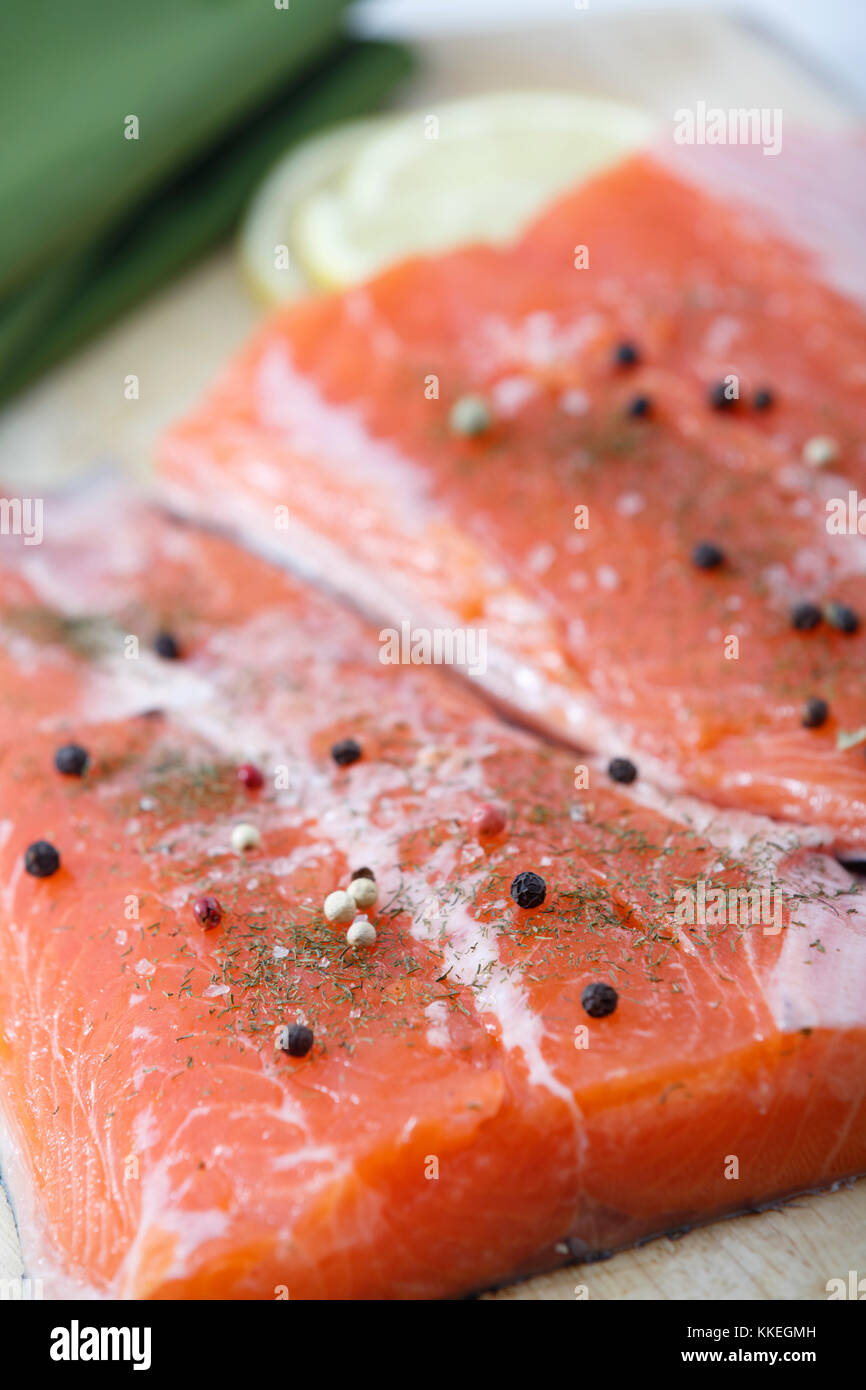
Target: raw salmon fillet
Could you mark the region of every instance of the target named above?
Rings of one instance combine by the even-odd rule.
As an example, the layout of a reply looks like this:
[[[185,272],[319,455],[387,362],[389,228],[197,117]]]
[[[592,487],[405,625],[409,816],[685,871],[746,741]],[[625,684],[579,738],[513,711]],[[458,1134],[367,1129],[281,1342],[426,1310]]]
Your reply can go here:
[[[829,828],[840,851],[861,857],[866,841],[866,762],[863,745],[837,746],[866,725],[862,677],[866,652],[864,536],[827,534],[826,502],[866,485],[866,318],[860,306],[825,284],[807,252],[770,235],[755,209],[728,208],[643,158],[625,164],[558,203],[513,250],[474,249],[402,265],[361,288],[278,313],[257,334],[198,408],[170,434],[160,453],[166,491],[177,508],[241,535],[247,545],[329,583],[390,626],[476,626],[488,639],[486,669],[470,672],[496,700],[571,744],[609,757],[626,753],[658,784],[724,805]],[[448,423],[455,401],[480,392],[493,422],[474,438],[456,435]],[[791,610],[804,602],[845,614],[848,632],[824,618],[810,631],[794,628]],[[707,394],[733,374],[740,392],[732,408],[713,408]],[[830,705],[822,727],[803,727],[804,704],[817,697]],[[722,551],[718,568],[699,569],[692,554],[705,541]],[[807,463],[814,440],[831,441],[824,468]],[[634,366],[616,365],[615,348],[625,342],[638,349]],[[583,246],[589,267],[574,268]]]
[[[47,1298],[74,1292],[137,1298],[414,1299],[456,1294],[866,1171],[866,891],[835,861],[822,834],[655,793],[645,781],[617,788],[593,762],[575,787],[574,757],[498,720],[469,689],[432,668],[383,666],[378,632],[333,602],[221,539],[166,520],[131,497],[86,492],[76,500],[48,499],[41,547],[5,539],[0,552],[0,699],[2,703],[0,985],[3,1170],[15,1202],[29,1274],[43,1276]],[[366,865],[379,883],[375,945],[353,949],[322,914],[323,898]],[[780,914],[764,922],[675,919],[674,895],[704,882],[721,894],[767,888]],[[23,870],[25,849],[38,839],[56,846],[61,867],[42,879]],[[512,879],[528,870],[545,879],[544,903],[525,911],[510,896]],[[313,1049],[300,1059],[274,1046],[281,1026],[301,1022],[313,1029]],[[594,1018],[580,1004],[585,987],[602,980],[618,991],[616,1011]],[[83,776],[61,775],[52,764],[57,746],[73,741],[89,752]],[[504,830],[480,842],[472,812],[489,802],[505,812]],[[192,913],[200,894],[218,897],[223,922],[206,931]],[[230,842],[236,822],[255,824],[261,844],[241,855]],[[329,749],[348,736],[360,743],[360,760],[338,767]],[[239,784],[237,766],[253,760],[265,776],[259,791]],[[178,659],[155,655],[154,639],[172,635]]]
[[[735,203],[748,214],[755,235],[766,232],[804,250],[810,262],[810,279],[817,275],[846,295],[866,303],[866,268],[861,250],[866,229],[866,210],[861,193],[866,166],[866,133],[860,125],[845,118],[839,125],[825,128],[794,126],[786,119],[782,156],[765,156],[752,145],[680,145],[667,139],[655,143],[652,153],[676,174],[705,189],[711,197]]]

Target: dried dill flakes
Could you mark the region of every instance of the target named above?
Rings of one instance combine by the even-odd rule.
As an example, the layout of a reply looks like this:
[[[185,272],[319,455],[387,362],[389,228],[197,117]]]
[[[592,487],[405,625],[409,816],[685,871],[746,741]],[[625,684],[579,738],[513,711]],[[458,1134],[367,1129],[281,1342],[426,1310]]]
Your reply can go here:
[[[77,617],[46,608],[21,606],[12,608],[5,614],[4,623],[15,631],[21,632],[34,642],[63,646],[82,657],[90,658],[101,654],[109,648],[112,637],[116,636],[116,630],[111,619],[99,616]]]

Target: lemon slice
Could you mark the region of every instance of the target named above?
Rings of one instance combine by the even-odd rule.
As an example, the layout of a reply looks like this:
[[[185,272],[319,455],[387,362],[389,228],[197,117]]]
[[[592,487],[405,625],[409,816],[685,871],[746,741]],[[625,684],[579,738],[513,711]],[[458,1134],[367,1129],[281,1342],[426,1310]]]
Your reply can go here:
[[[310,290],[310,282],[297,257],[294,221],[297,208],[304,199],[324,189],[344,171],[350,157],[369,140],[381,122],[377,118],[341,123],[311,138],[292,150],[274,166],[258,190],[248,210],[241,229],[238,248],[241,268],[245,278],[256,296],[271,304],[289,300]]]
[[[342,171],[331,172],[295,204],[291,227],[299,268],[314,284],[333,289],[363,280],[389,264],[413,254],[438,252],[469,242],[503,243],[511,240],[544,205],[562,191],[647,143],[653,134],[653,121],[639,108],[599,99],[551,91],[513,91],[487,94],[379,121],[348,151]]]

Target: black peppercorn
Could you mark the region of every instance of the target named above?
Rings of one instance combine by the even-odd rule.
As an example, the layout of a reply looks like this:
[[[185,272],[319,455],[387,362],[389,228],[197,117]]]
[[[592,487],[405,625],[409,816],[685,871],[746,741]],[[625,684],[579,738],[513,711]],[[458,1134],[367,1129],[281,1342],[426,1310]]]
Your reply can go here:
[[[593,982],[585,987],[581,995],[581,1004],[587,1014],[594,1018],[600,1018],[610,1015],[617,1008],[618,998],[616,990],[610,985],[604,982]]]
[[[712,408],[720,411],[732,409],[736,404],[736,397],[728,394],[728,385],[723,381],[713,385],[708,392],[708,401]]]
[[[43,878],[52,876],[60,867],[60,857],[56,848],[50,842],[39,840],[30,844],[25,853],[24,863],[26,872],[34,877]]]
[[[350,737],[333,745],[331,749],[331,756],[339,766],[348,766],[359,760],[362,755],[362,750],[357,741]]]
[[[279,1047],[291,1056],[300,1058],[306,1056],[310,1051],[314,1042],[314,1035],[311,1029],[304,1025],[295,1023],[284,1027],[281,1031],[279,1039]]]
[[[628,367],[636,365],[640,359],[640,352],[632,342],[624,341],[617,345],[614,351],[613,358],[615,365],[622,367]]]
[[[792,626],[798,631],[809,631],[814,629],[821,621],[822,614],[820,608],[814,603],[807,601],[802,601],[795,605],[791,613]]]
[[[525,871],[518,874],[514,879],[511,885],[510,891],[512,898],[521,909],[530,909],[540,906],[544,901],[546,893],[546,885],[544,880],[537,874],[531,871]]]
[[[829,707],[826,701],[819,697],[810,697],[805,703],[802,716],[802,723],[805,728],[816,728],[822,726],[826,721],[829,715]]]
[[[857,632],[860,625],[859,617],[849,606],[839,602],[834,601],[827,604],[825,611],[825,616],[828,623],[836,629],[849,635]]]
[[[81,746],[73,743],[60,746],[55,752],[54,761],[56,769],[61,773],[68,776],[81,776],[86,769],[89,760],[87,751]]]
[[[703,541],[698,543],[694,548],[692,554],[692,559],[695,566],[701,569],[711,569],[719,567],[724,562],[724,554],[720,547],[712,542]]]
[[[624,784],[631,784],[637,778],[637,768],[631,760],[621,757],[611,759],[608,765],[608,774],[613,781]]]
[[[156,635],[154,642],[154,649],[157,654],[164,659],[169,660],[176,660],[180,658],[180,650],[179,645],[173,635],[166,631],[162,631]]]

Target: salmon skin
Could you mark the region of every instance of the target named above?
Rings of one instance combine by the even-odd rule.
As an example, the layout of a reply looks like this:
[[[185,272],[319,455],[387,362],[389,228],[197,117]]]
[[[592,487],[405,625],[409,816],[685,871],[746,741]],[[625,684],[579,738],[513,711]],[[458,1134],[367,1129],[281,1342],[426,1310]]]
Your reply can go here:
[[[497,719],[472,691],[430,667],[382,665],[380,635],[345,609],[222,539],[166,520],[123,493],[47,503],[44,544],[30,549],[8,537],[0,551],[0,700],[3,706],[0,961],[0,1053],[4,1169],[18,1214],[28,1272],[43,1278],[47,1297],[367,1299],[453,1296],[866,1170],[866,892],[836,861],[823,834],[611,782],[604,771]],[[321,911],[324,898],[363,867],[376,875],[375,944],[355,949]],[[61,866],[45,878],[24,871],[25,850],[38,840],[55,846]],[[57,747],[73,742],[85,749],[89,764],[73,776],[53,766]],[[511,885],[527,872],[543,880],[543,902],[518,907]],[[301,1023],[314,1034],[304,1057],[280,1049],[283,1028]],[[236,823],[254,824],[261,842],[242,854],[231,847]],[[222,921],[201,924],[193,906],[204,894],[218,899]],[[330,749],[351,737],[361,757],[340,766]],[[598,985],[616,990],[616,1009],[599,1017]],[[768,911],[745,916],[738,897],[758,893]],[[263,786],[237,779],[243,763],[260,768]],[[474,812],[487,805],[487,811],[489,837],[475,830]]]
[[[559,738],[608,757],[626,753],[659,785],[731,807],[830,828],[839,851],[862,857],[866,836],[864,536],[829,533],[827,505],[866,488],[866,320],[861,307],[822,283],[805,252],[769,235],[754,213],[727,208],[644,158],[620,166],[554,206],[514,249],[474,248],[402,265],[362,288],[280,312],[259,331],[198,409],[169,434],[160,455],[166,491],[176,508],[235,531],[248,545],[333,585],[388,626],[476,628],[487,640],[485,667],[469,671],[495,699]],[[455,433],[450,412],[466,396],[482,395],[490,414],[477,433]],[[823,724],[803,726],[804,707],[814,698],[829,705]],[[792,614],[804,603],[818,609],[816,627],[796,626]],[[719,562],[701,569],[701,553]]]

